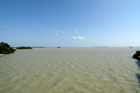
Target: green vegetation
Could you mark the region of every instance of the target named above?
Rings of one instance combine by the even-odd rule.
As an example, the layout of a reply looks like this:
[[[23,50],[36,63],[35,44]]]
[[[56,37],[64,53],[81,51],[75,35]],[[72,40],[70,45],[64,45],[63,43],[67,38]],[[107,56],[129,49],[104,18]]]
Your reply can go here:
[[[22,46],[20,47],[15,48],[17,49],[32,49],[32,47],[28,47]]]
[[[0,54],[6,54],[13,53],[17,50],[15,49],[14,49],[11,47],[9,47],[11,46],[6,43],[2,42],[0,44]]]
[[[133,58],[138,59],[140,59],[140,51],[136,51],[136,52],[133,56]]]

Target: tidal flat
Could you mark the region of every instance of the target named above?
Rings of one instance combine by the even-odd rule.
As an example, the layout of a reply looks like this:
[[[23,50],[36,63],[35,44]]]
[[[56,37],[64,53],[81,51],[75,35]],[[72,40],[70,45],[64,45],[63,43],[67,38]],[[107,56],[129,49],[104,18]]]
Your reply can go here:
[[[127,47],[107,47],[109,48],[103,47],[100,48],[96,47],[88,47],[86,48],[35,48],[31,50],[18,50],[12,54],[3,55],[0,59],[0,93],[140,93],[140,85],[137,77],[140,73],[139,66],[135,63],[138,63],[138,60],[132,58],[132,56],[136,50],[140,50],[140,48],[135,47],[131,49]]]

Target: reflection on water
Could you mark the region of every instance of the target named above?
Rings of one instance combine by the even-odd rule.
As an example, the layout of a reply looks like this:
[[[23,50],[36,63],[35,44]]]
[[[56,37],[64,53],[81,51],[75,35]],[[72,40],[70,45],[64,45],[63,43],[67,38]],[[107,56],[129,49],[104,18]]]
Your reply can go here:
[[[126,48],[63,48],[59,49],[55,48],[36,48],[38,49],[28,50],[19,50],[14,53],[15,54],[4,55],[4,56],[0,58],[0,93],[56,93],[140,93],[139,84],[136,74],[140,74],[140,71],[136,63],[135,64],[136,60],[131,58],[131,56],[136,52],[134,51],[139,49],[137,48],[132,48],[134,49]]]

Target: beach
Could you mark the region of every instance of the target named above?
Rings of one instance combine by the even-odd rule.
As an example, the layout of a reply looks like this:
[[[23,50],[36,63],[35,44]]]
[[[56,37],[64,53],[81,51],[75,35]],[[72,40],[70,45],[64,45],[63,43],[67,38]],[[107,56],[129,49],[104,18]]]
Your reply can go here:
[[[103,47],[99,48],[91,47],[83,48],[35,48],[31,50],[17,50],[15,53],[6,55],[0,58],[0,93],[140,93],[139,85],[140,86],[139,82],[137,78],[137,74],[140,74],[139,66],[136,64],[137,60],[132,58],[132,55],[140,48],[135,48],[131,49],[127,47],[109,47],[107,48]]]

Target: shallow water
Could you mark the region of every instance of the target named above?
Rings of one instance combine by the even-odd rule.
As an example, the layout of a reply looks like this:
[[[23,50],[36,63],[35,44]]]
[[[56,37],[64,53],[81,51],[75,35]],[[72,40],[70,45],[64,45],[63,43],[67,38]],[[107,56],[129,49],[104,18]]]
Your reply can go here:
[[[132,48],[134,49],[126,48],[59,48],[61,49],[55,48],[35,48],[37,49],[27,50],[19,50],[17,51],[13,54],[5,55],[0,58],[0,93],[140,93],[140,85],[136,76],[136,74],[140,74],[140,71],[136,63],[138,61],[130,57],[135,53],[135,50],[140,50],[139,48]]]

